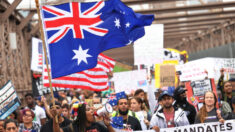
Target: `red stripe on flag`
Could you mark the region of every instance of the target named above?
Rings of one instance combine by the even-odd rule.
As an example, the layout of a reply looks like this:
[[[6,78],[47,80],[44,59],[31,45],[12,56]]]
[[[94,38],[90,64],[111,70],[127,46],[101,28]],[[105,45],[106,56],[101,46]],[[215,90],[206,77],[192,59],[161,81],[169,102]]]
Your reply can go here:
[[[52,82],[53,84],[53,80],[70,81],[76,81],[74,82],[78,81],[90,83],[90,84],[98,86],[102,86],[107,84],[107,82],[93,82],[85,78],[81,78],[71,77],[60,77],[62,78],[57,78],[52,80]],[[48,80],[48,77],[46,76],[45,75],[44,79]]]
[[[53,83],[52,86],[55,87],[70,88],[81,89],[85,89],[95,91],[101,91],[108,90],[108,86],[105,88],[100,89],[89,87],[91,86],[77,85],[63,84],[61,84]],[[45,87],[49,87],[49,84],[44,84]]]
[[[61,13],[46,7],[46,6],[41,7],[46,11],[47,11],[60,16],[65,15]]]
[[[102,29],[91,27],[89,27],[89,29],[100,32],[105,33],[107,33],[109,31],[107,30]]]
[[[115,61],[112,61],[113,59],[108,60],[106,56],[105,57],[101,56],[97,56],[99,57],[97,66],[94,68],[80,72],[76,73],[66,76],[58,78],[52,79],[52,85],[53,87],[70,88],[75,88],[86,89],[96,91],[100,91],[107,90],[108,88],[108,79],[107,70],[109,70],[111,71],[114,66],[113,64],[115,64]],[[44,64],[43,80],[44,80],[43,84],[45,87],[49,87],[47,72],[47,71]]]

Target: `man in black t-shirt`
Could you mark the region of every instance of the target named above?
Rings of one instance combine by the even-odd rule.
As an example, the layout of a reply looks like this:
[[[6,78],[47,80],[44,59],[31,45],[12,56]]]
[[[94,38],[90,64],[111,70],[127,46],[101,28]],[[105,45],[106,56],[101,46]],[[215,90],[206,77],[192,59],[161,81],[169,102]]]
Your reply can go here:
[[[174,99],[176,100],[174,106],[182,109],[185,113],[187,117],[190,124],[194,124],[195,119],[196,115],[196,110],[194,106],[187,101],[186,90],[184,85],[180,85],[182,86],[177,87],[174,92]]]
[[[73,121],[71,121],[68,119],[62,116],[61,115],[62,111],[61,104],[59,102],[55,102],[56,112],[57,110],[58,116],[58,120],[60,128],[63,128],[69,126],[69,124]],[[53,132],[53,119],[49,119],[49,121],[44,124],[41,128],[40,132]],[[50,106],[51,110],[53,106],[52,107],[52,103]],[[55,112],[51,112],[51,114],[55,114]]]

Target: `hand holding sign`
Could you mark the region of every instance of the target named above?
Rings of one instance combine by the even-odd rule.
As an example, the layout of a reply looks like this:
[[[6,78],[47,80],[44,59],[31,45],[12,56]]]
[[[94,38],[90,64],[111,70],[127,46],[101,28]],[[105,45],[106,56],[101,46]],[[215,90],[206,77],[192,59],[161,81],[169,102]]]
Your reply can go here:
[[[217,113],[217,117],[218,117],[220,123],[224,123],[226,121],[222,118],[221,113],[221,112],[218,108],[216,112]]]
[[[160,128],[158,126],[154,126],[152,129],[156,131],[156,132],[160,132]]]
[[[224,68],[221,68],[220,70],[221,76],[224,76]]]

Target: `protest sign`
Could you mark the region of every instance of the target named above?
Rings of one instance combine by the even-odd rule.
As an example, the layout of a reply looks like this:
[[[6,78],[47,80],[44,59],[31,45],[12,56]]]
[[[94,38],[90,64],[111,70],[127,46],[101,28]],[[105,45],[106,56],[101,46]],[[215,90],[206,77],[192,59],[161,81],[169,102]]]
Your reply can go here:
[[[40,94],[41,96],[47,94],[51,93],[51,92],[50,88],[46,87],[44,87],[41,85],[42,86],[38,87],[39,96]],[[54,93],[55,92],[67,90],[64,88],[52,87]]]
[[[174,86],[175,84],[175,66],[173,65],[161,65],[160,68],[160,86],[163,87]]]
[[[221,73],[220,74],[220,69],[223,68],[225,69],[225,80],[228,80],[230,75],[230,74],[235,73],[235,59],[233,58],[213,58],[207,57],[209,58],[205,58],[192,61],[188,62],[188,63],[176,66],[176,71],[181,71],[182,75],[181,74],[180,79],[181,81],[200,80],[205,79],[205,77],[212,78],[213,78],[217,81],[218,81]],[[206,70],[208,73],[208,74],[205,72]]]
[[[194,60],[196,61],[191,61],[185,64],[179,65],[176,66],[176,71],[181,71],[182,74],[180,76],[180,81],[184,81],[199,80],[205,79],[206,77],[210,78],[214,78],[214,73],[213,69],[214,65],[214,60],[211,58],[202,58],[204,59]],[[206,72],[207,70],[208,74]]]
[[[146,65],[150,65],[160,63],[163,61],[163,33],[164,27],[163,29],[163,24],[153,24],[150,26],[145,27],[145,36],[144,36],[136,41],[134,45],[134,64],[137,65],[145,64]]]
[[[204,98],[204,96],[205,92],[209,91],[213,91],[215,94],[216,96],[217,94],[216,87],[214,81],[214,79],[207,79],[203,80],[198,80],[196,81],[186,82],[186,85],[185,83],[187,90],[187,96],[188,102],[192,104],[197,110],[197,111],[199,110],[201,105],[202,105]]]
[[[9,81],[1,88],[0,89],[0,119],[5,119],[7,117],[20,106],[20,101],[17,95],[13,85],[11,81]]]
[[[32,51],[31,66],[31,70],[33,71],[42,72],[42,63],[43,59],[42,48],[42,42],[41,40],[36,38],[32,38]]]
[[[173,86],[175,86],[175,64],[178,64],[178,61],[164,61],[163,64],[156,64],[155,67],[155,87],[158,88]]]
[[[230,75],[235,73],[235,59],[233,58],[214,58],[214,76],[215,80],[219,80],[220,74],[220,69],[223,68],[224,70],[225,78],[223,79],[228,80],[231,76]]]
[[[160,128],[160,132],[234,132],[235,130],[235,120],[228,120],[224,122],[226,123],[215,122],[207,123],[196,124],[184,126],[177,127],[171,128]],[[115,132],[130,132],[130,129],[129,131],[127,130],[115,129]],[[144,130],[144,131],[145,132],[155,132],[155,130]],[[143,131],[133,131],[134,132],[143,132]]]
[[[147,73],[145,69],[141,69],[143,70],[138,70],[123,72],[114,73],[111,81],[115,82],[114,83],[115,93],[116,91],[116,93],[124,91],[128,94],[136,90],[137,89],[142,89],[146,91],[147,91]]]
[[[229,121],[225,121],[225,123],[222,123],[224,124],[218,122],[206,123],[196,124],[185,126],[178,127],[172,128],[168,128],[160,129],[160,132],[234,132],[235,130],[235,120],[227,120]]]

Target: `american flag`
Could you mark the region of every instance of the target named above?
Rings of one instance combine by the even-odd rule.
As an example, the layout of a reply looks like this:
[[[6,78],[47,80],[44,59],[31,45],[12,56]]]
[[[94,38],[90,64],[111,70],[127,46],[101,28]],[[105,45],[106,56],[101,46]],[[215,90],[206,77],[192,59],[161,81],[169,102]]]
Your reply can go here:
[[[32,38],[32,55],[31,59],[32,57],[31,62],[31,70],[34,71],[42,73],[43,69],[42,71],[43,67],[42,62],[43,61],[42,42],[41,40],[36,38]]]
[[[114,66],[115,64],[115,60],[109,57],[104,55],[101,53],[100,55],[99,53],[97,67],[102,68],[104,71],[109,72],[113,71]]]
[[[115,64],[115,60],[106,56],[102,54],[101,53],[98,57],[98,63],[96,67],[88,70],[83,70],[85,71],[75,73],[70,75],[52,79],[52,87],[69,88],[75,88],[86,89],[96,91],[100,91],[107,90],[109,85],[108,84],[108,79],[107,72],[109,72],[113,70]],[[47,71],[46,66],[44,65],[43,79],[43,83],[44,87],[49,87],[49,83]]]
[[[39,42],[38,45],[38,64],[42,69],[43,59],[43,55],[42,52],[43,54],[42,47],[42,42]]]

